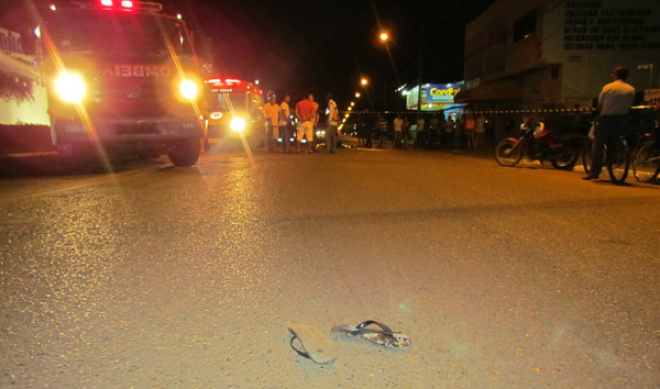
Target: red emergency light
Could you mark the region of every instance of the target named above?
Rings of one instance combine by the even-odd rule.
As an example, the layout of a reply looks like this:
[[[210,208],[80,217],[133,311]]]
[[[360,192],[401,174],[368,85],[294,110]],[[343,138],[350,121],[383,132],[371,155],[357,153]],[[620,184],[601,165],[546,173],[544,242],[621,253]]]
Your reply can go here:
[[[100,3],[102,7],[113,8],[120,8],[126,10],[132,10],[134,5],[132,0],[123,0],[117,1],[118,6],[120,7],[115,6],[115,0],[100,0]]]
[[[237,79],[210,79],[205,82],[214,86],[229,86],[231,87],[240,85],[244,83],[244,81]]]
[[[100,7],[107,9],[128,11],[137,10],[141,10],[151,12],[158,12],[162,11],[162,4],[154,2],[146,1],[122,0],[99,0]]]

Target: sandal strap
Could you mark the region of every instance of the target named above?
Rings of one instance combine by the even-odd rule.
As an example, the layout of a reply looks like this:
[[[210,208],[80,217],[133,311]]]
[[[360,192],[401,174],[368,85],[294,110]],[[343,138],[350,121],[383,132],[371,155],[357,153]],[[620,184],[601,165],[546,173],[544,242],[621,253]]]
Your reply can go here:
[[[360,330],[365,329],[365,327],[369,325],[374,324],[381,328],[382,331],[377,331],[380,332],[392,334],[393,332],[388,326],[380,322],[373,320],[368,320],[359,324],[357,327]]]
[[[392,330],[386,325],[382,323],[372,320],[368,320],[362,323],[357,326],[357,330],[350,333],[353,335],[359,335],[375,333],[376,334],[380,334],[396,342],[397,339]],[[366,328],[367,326],[372,324],[376,325],[382,329],[380,330]]]
[[[306,351],[300,349],[296,346],[294,345],[294,341],[297,340],[302,344],[302,342],[298,337],[294,335],[291,339],[290,341],[290,345],[292,349],[298,353],[300,355],[306,358],[311,359],[309,355]]]

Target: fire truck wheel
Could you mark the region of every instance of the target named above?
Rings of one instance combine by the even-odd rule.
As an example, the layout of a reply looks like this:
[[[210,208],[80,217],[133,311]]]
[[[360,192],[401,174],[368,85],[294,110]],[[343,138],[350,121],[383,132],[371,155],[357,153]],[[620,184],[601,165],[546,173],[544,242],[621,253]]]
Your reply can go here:
[[[194,165],[199,159],[201,148],[200,140],[197,138],[190,138],[179,141],[171,146],[170,150],[168,152],[168,156],[173,164],[178,167],[189,167]]]

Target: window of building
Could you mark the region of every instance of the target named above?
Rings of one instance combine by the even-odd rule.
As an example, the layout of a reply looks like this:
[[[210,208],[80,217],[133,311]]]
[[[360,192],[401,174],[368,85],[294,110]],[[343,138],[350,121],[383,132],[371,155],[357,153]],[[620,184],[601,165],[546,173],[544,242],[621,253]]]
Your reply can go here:
[[[553,80],[557,80],[559,77],[560,72],[559,71],[559,67],[553,67],[551,70],[551,79]]]
[[[537,9],[533,9],[517,20],[514,24],[514,42],[516,42],[526,38],[530,35],[536,32]]]

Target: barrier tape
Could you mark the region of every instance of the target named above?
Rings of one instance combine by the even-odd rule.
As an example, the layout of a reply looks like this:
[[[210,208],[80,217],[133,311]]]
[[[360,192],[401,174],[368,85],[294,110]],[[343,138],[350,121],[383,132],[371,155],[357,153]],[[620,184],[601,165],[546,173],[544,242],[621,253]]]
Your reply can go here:
[[[464,110],[462,114],[531,114],[554,113],[592,113],[596,112],[596,108],[563,108],[559,109],[534,109],[502,110]],[[364,114],[370,115],[379,114],[391,114],[414,115],[420,114],[425,115],[436,113],[440,113],[446,111],[451,112],[457,109],[447,109],[449,110],[427,111],[419,111],[415,110],[403,111],[355,111],[351,110],[339,111],[341,115]],[[657,111],[657,109],[646,106],[639,106],[631,108],[635,109]]]
[[[593,108],[584,108],[580,109],[539,109],[517,110],[464,110],[462,114],[523,114],[527,113],[531,114],[546,113],[591,113],[597,111]],[[348,114],[350,115],[355,114],[366,114],[370,115],[377,114],[400,114],[411,115],[422,114],[424,115],[436,113],[440,113],[446,111],[450,112],[455,110],[449,109],[448,110],[428,111],[419,111],[415,110],[405,111],[351,111],[347,110],[338,112],[343,115]]]

